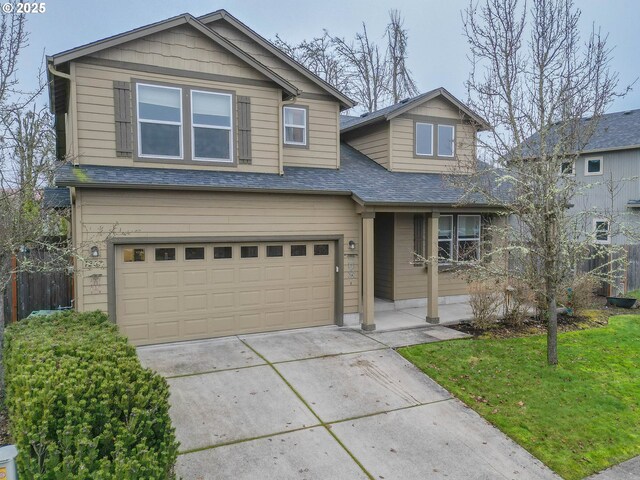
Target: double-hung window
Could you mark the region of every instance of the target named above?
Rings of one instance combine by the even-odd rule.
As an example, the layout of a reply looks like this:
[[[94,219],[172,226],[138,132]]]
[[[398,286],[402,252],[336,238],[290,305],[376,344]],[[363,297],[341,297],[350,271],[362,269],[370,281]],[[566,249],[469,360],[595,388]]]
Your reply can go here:
[[[183,159],[183,152],[182,132],[183,127],[182,108],[182,97],[180,88],[142,84],[137,84],[137,110],[138,154],[142,157],[156,157],[174,159]]]
[[[453,215],[446,215],[444,216],[440,216],[438,222],[438,256],[439,264],[447,264],[453,259]]]
[[[455,127],[452,125],[438,125],[438,151],[437,155],[440,157],[454,157],[455,151]]]
[[[480,259],[480,241],[481,219],[480,215],[459,215],[457,226],[457,239],[458,261],[473,261]]]
[[[191,90],[191,116],[192,144],[193,160],[232,162],[233,156],[232,127],[233,123],[232,114],[232,94]]]
[[[307,108],[287,106],[283,108],[284,124],[284,142],[286,145],[307,146]]]
[[[599,244],[610,244],[611,242],[610,230],[609,221],[605,219],[594,219],[595,238],[595,242]]]
[[[416,155],[433,156],[433,124],[427,123],[416,122],[415,127],[415,142],[416,140],[415,151]]]

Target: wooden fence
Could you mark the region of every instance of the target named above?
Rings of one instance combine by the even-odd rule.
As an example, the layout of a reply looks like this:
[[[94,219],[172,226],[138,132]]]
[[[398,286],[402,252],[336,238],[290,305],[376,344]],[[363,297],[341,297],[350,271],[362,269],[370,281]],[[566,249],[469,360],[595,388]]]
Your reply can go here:
[[[9,322],[18,320],[26,317],[34,310],[51,310],[71,306],[73,296],[72,291],[72,278],[66,270],[57,272],[19,273],[15,275],[12,282],[4,293],[5,321]],[[31,251],[28,255],[32,256],[36,255],[42,259],[46,259],[46,252],[38,251]],[[19,258],[13,260],[19,262]]]
[[[616,290],[625,293],[634,290],[640,289],[640,244],[636,245],[626,245],[624,255],[626,255],[626,264],[624,273],[622,272],[617,282],[617,289],[606,283],[602,283],[596,293],[603,296],[614,295]],[[598,257],[593,255],[592,251],[591,258],[583,263],[582,271],[587,272],[595,270],[606,264],[609,260],[608,258]]]

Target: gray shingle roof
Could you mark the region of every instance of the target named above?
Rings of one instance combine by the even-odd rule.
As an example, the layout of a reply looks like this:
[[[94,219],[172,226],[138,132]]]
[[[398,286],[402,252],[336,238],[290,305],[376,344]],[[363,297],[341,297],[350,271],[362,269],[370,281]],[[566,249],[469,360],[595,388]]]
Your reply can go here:
[[[606,114],[601,117],[597,128],[584,150],[591,151],[605,150],[617,148],[636,147],[640,146],[640,109]]]
[[[45,187],[43,193],[43,206],[46,208],[69,208],[71,205],[70,193],[69,188],[53,187]]]
[[[412,173],[390,172],[350,146],[341,143],[341,166],[340,170],[299,167],[285,167],[285,175],[243,172],[213,171],[84,165],[78,167],[64,166],[57,173],[56,184],[62,186],[140,188],[160,188],[261,191],[353,195],[363,202],[373,204],[410,204],[449,205],[458,203],[461,197],[461,191],[450,186],[445,175],[430,173]],[[477,205],[484,204],[478,200]]]

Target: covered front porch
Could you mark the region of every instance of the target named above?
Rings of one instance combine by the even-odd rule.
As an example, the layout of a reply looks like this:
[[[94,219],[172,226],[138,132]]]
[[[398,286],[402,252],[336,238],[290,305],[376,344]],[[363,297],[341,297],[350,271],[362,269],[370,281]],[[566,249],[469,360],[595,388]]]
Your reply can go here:
[[[425,326],[429,324],[449,324],[471,319],[471,309],[468,302],[468,288],[466,280],[457,273],[453,265],[460,255],[468,255],[469,248],[475,248],[479,253],[482,221],[492,212],[451,208],[442,210],[408,208],[404,209],[396,207],[362,211],[362,304],[360,319],[361,328],[366,331],[387,330]]]

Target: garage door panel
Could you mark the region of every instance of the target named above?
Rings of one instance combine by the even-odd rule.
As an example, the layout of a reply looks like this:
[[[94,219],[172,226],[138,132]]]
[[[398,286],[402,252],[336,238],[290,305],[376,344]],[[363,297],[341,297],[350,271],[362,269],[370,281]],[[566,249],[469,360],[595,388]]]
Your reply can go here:
[[[267,244],[222,245],[217,255],[232,258],[214,258],[214,244],[190,245],[204,248],[205,257],[186,260],[184,246],[179,244],[150,245],[132,247],[145,252],[134,260],[130,254],[124,262],[122,247],[115,249],[120,259],[116,264],[116,312],[118,324],[133,344],[143,344],[165,342],[329,324],[334,323],[334,303],[335,297],[333,244],[314,251],[314,242],[271,242]],[[155,261],[155,247],[164,252],[175,248],[175,259]],[[242,245],[258,246],[258,257],[240,258]],[[305,249],[297,247],[292,251],[307,253],[300,256],[292,256],[291,244],[306,245]],[[245,250],[245,254],[254,254],[255,250]]]

